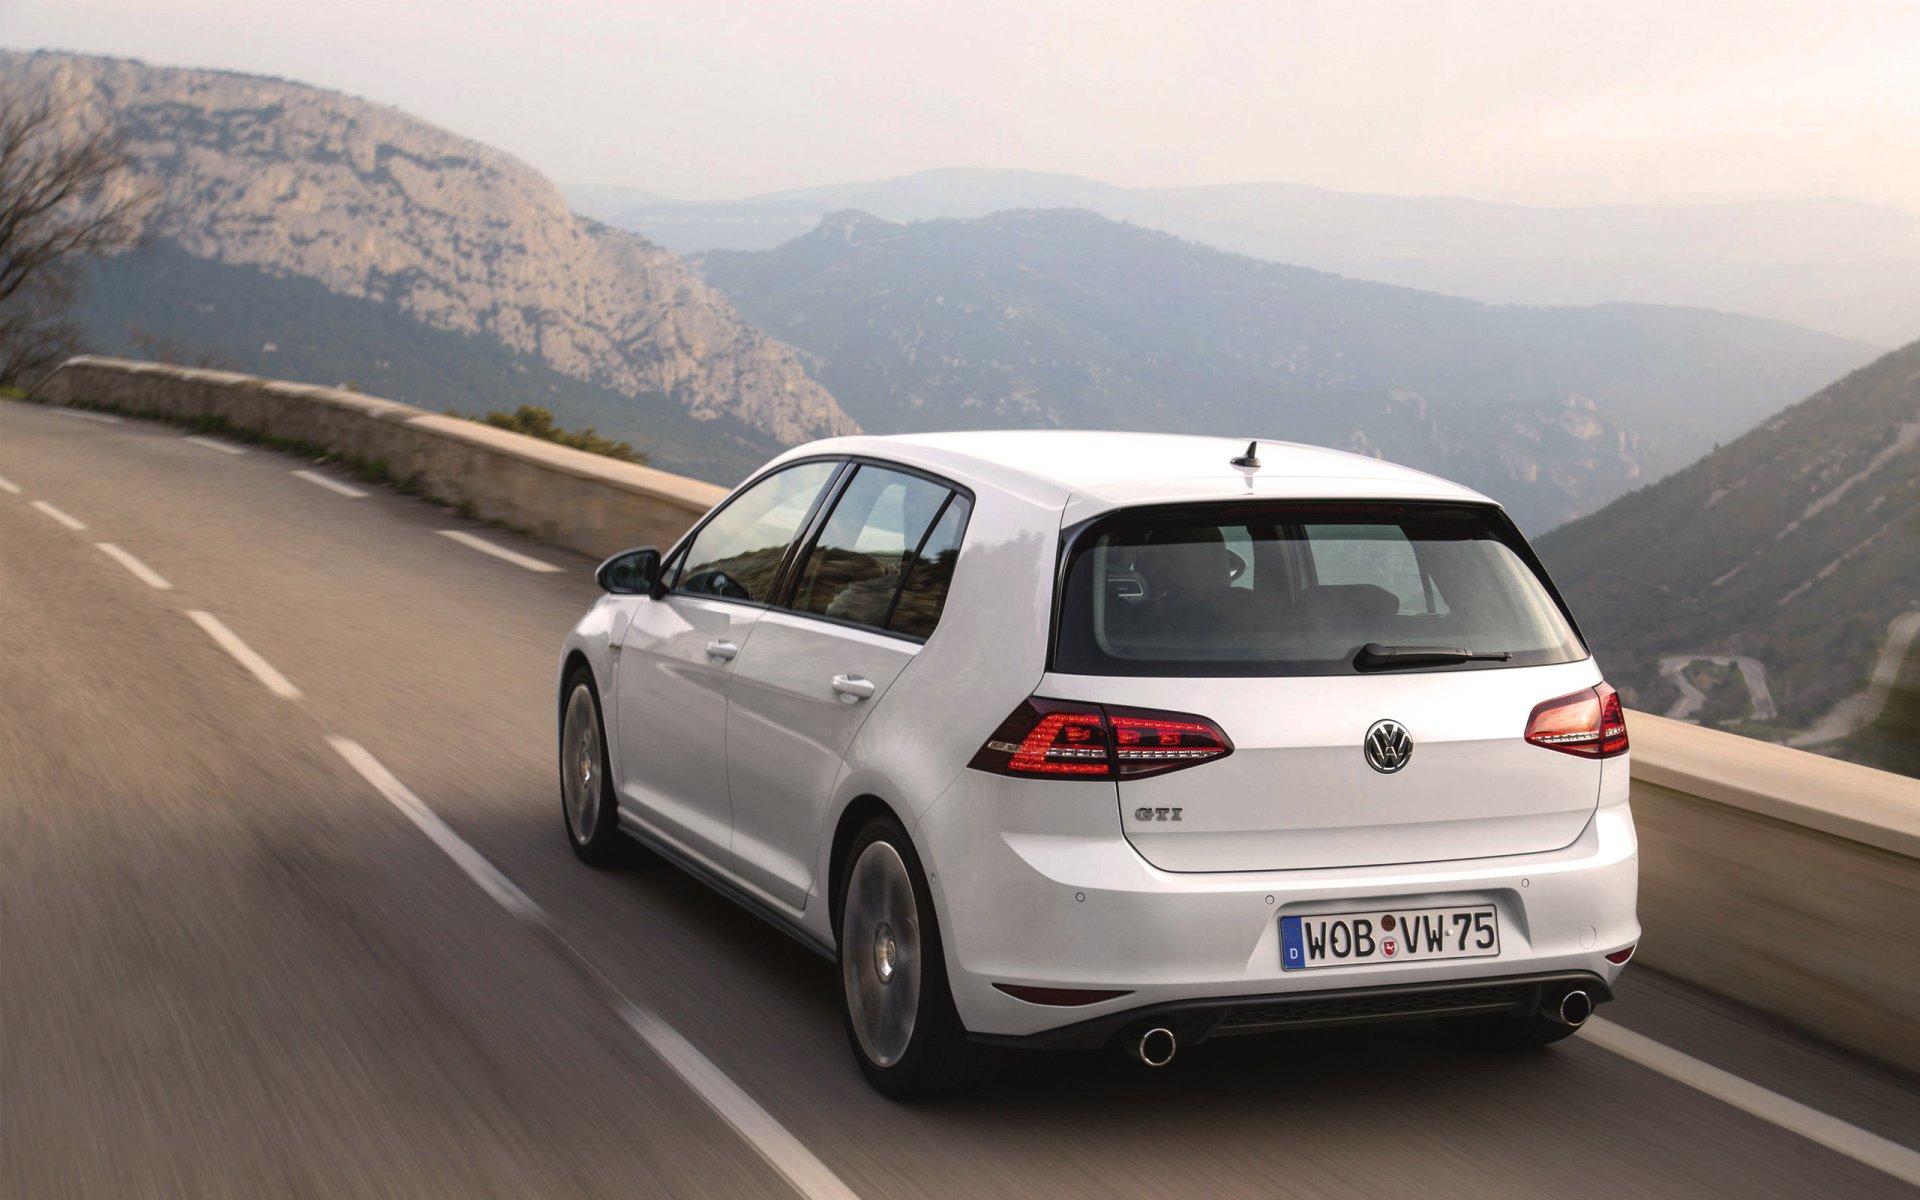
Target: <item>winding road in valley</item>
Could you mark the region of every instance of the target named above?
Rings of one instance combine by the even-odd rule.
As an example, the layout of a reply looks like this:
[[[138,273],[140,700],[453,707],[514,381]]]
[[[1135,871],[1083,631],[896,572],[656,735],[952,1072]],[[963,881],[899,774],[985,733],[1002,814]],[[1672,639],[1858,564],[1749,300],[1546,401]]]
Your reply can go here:
[[[1810,729],[1789,739],[1787,745],[1795,747],[1813,747],[1839,740],[1879,717],[1920,633],[1920,609],[1901,614],[1890,623],[1887,640],[1883,645],[1866,690],[1841,701]]]
[[[833,967],[673,869],[640,853],[618,870],[587,870],[567,850],[558,810],[552,743],[555,648],[595,593],[589,562],[317,465],[163,426],[0,401],[0,1194],[12,1197],[137,1195],[923,1197],[1875,1197],[1913,1196],[1920,1179],[1920,1087],[1646,970],[1628,971],[1620,1001],[1578,1038],[1530,1057],[1475,1057],[1419,1024],[1197,1046],[1157,1073],[1107,1054],[1026,1057],[974,1096],[906,1107],[873,1094],[850,1062],[836,1005]]]
[[[1685,668],[1695,662],[1707,662],[1720,666],[1737,666],[1750,694],[1754,719],[1765,721],[1777,719],[1778,711],[1766,681],[1764,664],[1749,656],[1699,655],[1673,655],[1660,659],[1660,673],[1679,689],[1681,696],[1669,709],[1665,715],[1673,719],[1691,721],[1704,705],[1708,697],[1685,676]]]

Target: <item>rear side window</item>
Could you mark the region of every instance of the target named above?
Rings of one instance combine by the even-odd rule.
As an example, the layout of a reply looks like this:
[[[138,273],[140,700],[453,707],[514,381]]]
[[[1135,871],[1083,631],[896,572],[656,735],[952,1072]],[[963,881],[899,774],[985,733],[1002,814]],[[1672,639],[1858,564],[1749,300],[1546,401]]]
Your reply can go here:
[[[909,570],[889,625],[890,631],[922,639],[930,636],[941,615],[957,561],[970,507],[968,499],[956,494],[939,520],[934,526]]]
[[[1278,676],[1358,673],[1361,647],[1437,648],[1508,657],[1423,663],[1414,670],[1472,670],[1578,661],[1587,652],[1533,567],[1520,537],[1497,511],[1478,506],[1394,504],[1199,506],[1109,517],[1084,530],[1070,546],[1055,652],[1055,670],[1075,675]]]
[[[863,463],[843,489],[798,572],[789,606],[795,610],[916,638],[926,638],[937,621],[967,513],[967,501],[944,486],[915,475]]]

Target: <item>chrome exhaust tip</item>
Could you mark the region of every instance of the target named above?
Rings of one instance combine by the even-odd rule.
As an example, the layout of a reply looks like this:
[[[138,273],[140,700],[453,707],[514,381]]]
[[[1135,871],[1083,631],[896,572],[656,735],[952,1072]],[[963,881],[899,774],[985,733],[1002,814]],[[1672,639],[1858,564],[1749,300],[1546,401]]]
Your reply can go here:
[[[1177,1048],[1177,1038],[1171,1030],[1163,1027],[1153,1027],[1142,1033],[1132,1047],[1132,1055],[1145,1066],[1157,1068],[1165,1066],[1174,1059]]]
[[[1592,999],[1584,990],[1574,989],[1564,994],[1556,1005],[1550,1009],[1550,1016],[1561,1024],[1573,1028],[1579,1028],[1591,1017],[1594,1007]]]

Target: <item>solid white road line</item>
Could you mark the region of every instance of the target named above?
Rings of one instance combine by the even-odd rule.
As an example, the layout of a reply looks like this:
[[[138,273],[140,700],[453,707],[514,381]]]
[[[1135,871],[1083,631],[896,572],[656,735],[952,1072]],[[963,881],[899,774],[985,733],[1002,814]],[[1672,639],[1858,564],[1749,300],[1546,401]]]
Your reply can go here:
[[[15,495],[21,494],[22,489],[18,485],[3,477],[0,477],[0,492],[4,492]]]
[[[302,693],[270,664],[216,618],[204,611],[190,610],[185,614],[198,625],[224,650],[259,679],[275,695],[291,700],[301,699]]]
[[[805,1197],[815,1200],[856,1200],[855,1194],[827,1167],[772,1116],[676,1030],[649,1011],[628,1002],[621,1015],[649,1046]]]
[[[545,917],[537,905],[482,856],[461,838],[425,804],[358,743],[342,737],[328,736],[329,743],[351,766],[444,852],[488,895],[519,919],[540,923]]]
[[[48,410],[58,415],[88,420],[105,424],[122,424],[122,418],[92,411],[63,407],[54,407]]]
[[[338,481],[316,471],[301,469],[291,472],[297,477],[349,498],[363,498],[369,494],[365,491]]]
[[[610,993],[622,1019],[806,1200],[858,1200],[857,1195],[773,1117],[692,1044],[657,1015],[625,998],[583,955],[555,931],[544,911],[465,841],[363,747],[348,738],[328,736],[328,743],[364,778],[446,853],[476,884],[518,920],[545,930],[559,947],[576,960]]]
[[[471,534],[457,530],[440,530],[441,534],[461,544],[532,571],[550,573],[560,572],[561,568],[502,547]]]
[[[151,587],[160,590],[170,590],[172,585],[165,579],[134,556],[112,543],[96,543],[97,548],[124,567],[137,578]]]
[[[1582,1040],[1601,1047],[1789,1131],[1910,1184],[1920,1185],[1920,1153],[1819,1111],[1680,1052],[1605,1019],[1591,1018],[1582,1028]]]
[[[82,522],[46,501],[34,501],[30,505],[68,528],[77,531],[84,530],[88,527]]]
[[[248,452],[245,448],[215,439],[197,435],[188,435],[181,440],[203,447],[231,455],[242,455]]]

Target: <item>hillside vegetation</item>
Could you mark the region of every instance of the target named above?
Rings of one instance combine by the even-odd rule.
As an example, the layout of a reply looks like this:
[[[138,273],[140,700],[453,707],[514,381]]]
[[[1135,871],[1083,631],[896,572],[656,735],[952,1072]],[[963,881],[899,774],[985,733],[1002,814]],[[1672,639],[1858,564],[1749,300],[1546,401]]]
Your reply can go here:
[[[1868,347],[1774,322],[1697,310],[1625,305],[1563,309],[1502,307],[1253,260],[1079,211],[1047,210],[899,225],[857,213],[835,214],[813,232],[768,252],[710,252],[695,261],[751,321],[807,352],[812,369],[863,426],[875,432],[1004,426],[1151,429],[1286,438],[1376,454],[1463,480],[1504,501],[1529,530],[1545,529],[1682,465],[1873,354]]]
[[[1741,712],[1722,712],[1730,727],[1773,737],[1806,727],[1839,701],[1864,687],[1893,619],[1920,604],[1920,341],[1878,359],[1660,483],[1641,489],[1540,539],[1538,549],[1571,601],[1608,676],[1640,705],[1662,711],[1676,695],[1658,676],[1659,658],[1669,655],[1740,654],[1760,659],[1780,715],[1766,726],[1740,720]]]
[[[558,372],[542,360],[481,335],[441,330],[410,318],[390,302],[343,296],[310,279],[219,263],[188,254],[176,244],[166,243],[93,264],[80,313],[97,352],[130,357],[162,357],[321,385],[349,384],[363,391],[435,411],[451,410],[469,416],[531,404],[547,409],[567,429],[589,426],[646,450],[654,466],[729,486],[781,448],[771,435],[726,416],[700,420],[662,393],[623,394]]]

